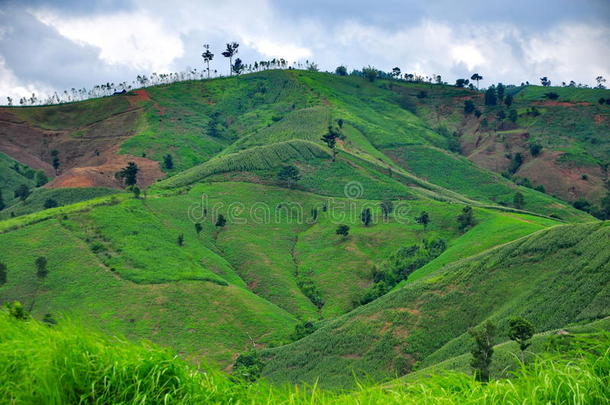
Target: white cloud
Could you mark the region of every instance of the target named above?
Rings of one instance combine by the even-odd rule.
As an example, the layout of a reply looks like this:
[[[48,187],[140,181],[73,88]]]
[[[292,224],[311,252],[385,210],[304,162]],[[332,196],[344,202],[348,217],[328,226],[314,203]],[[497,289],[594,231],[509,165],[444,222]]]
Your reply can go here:
[[[0,54],[0,94],[5,95],[12,96],[14,105],[17,105],[20,97],[30,97],[34,92],[39,97],[45,97],[53,93],[52,87],[41,83],[23,83],[6,64],[4,57]],[[4,104],[7,103],[6,97],[0,100],[0,104]]]
[[[134,69],[139,69],[145,71],[166,71],[170,70],[172,62],[183,55],[184,50],[182,42],[178,34],[167,30],[162,20],[151,16],[144,12],[121,13],[109,15],[101,15],[93,17],[65,17],[50,11],[39,10],[32,12],[40,21],[54,28],[63,36],[77,43],[95,46],[100,49],[99,57],[104,62],[111,65],[124,65]]]

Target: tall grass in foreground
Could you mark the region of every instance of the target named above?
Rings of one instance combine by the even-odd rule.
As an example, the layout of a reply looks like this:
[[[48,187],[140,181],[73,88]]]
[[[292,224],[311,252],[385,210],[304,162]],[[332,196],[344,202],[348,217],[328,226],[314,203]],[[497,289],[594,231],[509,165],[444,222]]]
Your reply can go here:
[[[573,344],[567,353],[541,357],[518,372],[514,379],[493,381],[485,385],[477,382],[470,376],[459,373],[447,373],[420,379],[414,382],[397,382],[387,385],[360,386],[352,392],[323,391],[315,387],[275,387],[263,382],[249,384],[236,381],[218,371],[197,369],[177,357],[169,351],[146,343],[135,344],[119,339],[94,334],[66,321],[52,327],[35,321],[22,321],[9,317],[6,312],[0,310],[0,404],[70,404],[74,403],[115,404],[195,404],[204,403],[233,404],[308,404],[316,403],[333,404],[426,404],[534,404],[541,403],[564,404],[606,404],[610,396],[610,334],[604,332],[596,335],[585,345]]]

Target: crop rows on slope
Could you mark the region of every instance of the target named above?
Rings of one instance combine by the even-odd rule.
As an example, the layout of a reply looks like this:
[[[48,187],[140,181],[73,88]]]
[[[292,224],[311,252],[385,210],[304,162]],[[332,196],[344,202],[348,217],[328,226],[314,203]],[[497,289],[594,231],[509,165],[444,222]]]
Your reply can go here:
[[[308,160],[316,158],[324,158],[330,155],[319,146],[308,141],[298,140],[294,140],[265,146],[254,147],[249,149],[231,154],[220,156],[159,183],[160,187],[164,188],[179,187],[194,183],[203,179],[213,174],[234,171],[240,171],[266,169],[278,166],[284,162],[299,160]]]

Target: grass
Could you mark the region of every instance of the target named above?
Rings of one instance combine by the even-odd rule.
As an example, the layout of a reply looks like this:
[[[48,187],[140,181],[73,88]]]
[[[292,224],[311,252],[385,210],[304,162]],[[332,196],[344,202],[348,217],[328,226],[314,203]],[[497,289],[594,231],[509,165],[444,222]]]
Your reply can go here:
[[[106,119],[114,115],[125,111],[130,107],[126,96],[113,96],[87,100],[83,101],[56,105],[37,107],[24,107],[14,109],[15,114],[20,118],[39,128],[50,130],[69,130],[84,127]]]
[[[512,380],[496,380],[483,385],[466,374],[450,372],[419,379],[409,383],[395,382],[390,385],[361,384],[357,390],[345,393],[322,390],[316,386],[308,387],[273,387],[264,381],[253,384],[237,381],[209,367],[196,369],[175,356],[172,352],[146,343],[133,344],[118,338],[98,335],[61,319],[58,326],[51,327],[32,321],[19,321],[11,318],[2,310],[0,317],[0,401],[10,403],[38,403],[55,404],[74,403],[175,404],[224,403],[280,404],[427,403],[466,404],[533,403],[561,403],[578,405],[601,403],[610,395],[607,382],[610,366],[607,333],[581,338],[566,351],[540,357],[518,371]]]
[[[70,205],[76,203],[114,194],[119,193],[120,190],[98,187],[92,187],[88,188],[73,188],[51,189],[41,188],[35,189],[29,197],[25,201],[17,203],[9,207],[0,214],[0,218],[4,219],[9,218],[12,213],[18,216],[29,214],[44,210],[47,200],[53,200],[60,206]]]
[[[311,335],[291,345],[271,350],[267,353],[270,360],[263,373],[275,382],[315,381],[318,377],[325,386],[345,386],[353,383],[353,375],[367,375],[377,380],[407,373],[415,363],[433,364],[466,352],[469,346],[468,329],[490,318],[499,324],[500,334],[504,334],[507,318],[516,315],[526,316],[541,331],[558,328],[571,322],[608,317],[607,296],[609,279],[607,269],[608,251],[604,248],[610,229],[606,223],[555,227],[494,249],[484,254],[451,264],[328,323]]]

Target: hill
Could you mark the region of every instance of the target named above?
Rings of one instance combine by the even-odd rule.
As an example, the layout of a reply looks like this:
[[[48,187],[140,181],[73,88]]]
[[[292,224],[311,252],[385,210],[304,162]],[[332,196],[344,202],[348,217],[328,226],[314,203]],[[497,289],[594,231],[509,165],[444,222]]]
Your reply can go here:
[[[588,321],[608,316],[609,253],[606,247],[610,232],[608,224],[561,226],[539,232],[473,257],[453,263],[326,324],[314,333],[293,344],[268,351],[269,361],[263,372],[266,376],[277,382],[313,381],[317,379],[326,386],[344,386],[353,383],[353,373],[380,379],[408,373],[416,363],[422,366],[431,365],[466,352],[469,347],[467,330],[490,318],[504,330],[508,318],[518,315],[529,318],[540,332],[561,327],[570,323]]]
[[[20,300],[36,319],[67,316],[106,335],[148,340],[171,348],[187,359],[230,371],[238,355],[253,348],[263,353],[267,363],[262,373],[275,383],[319,382],[328,388],[354,384],[352,372],[382,381],[447,362],[458,365],[468,348],[467,329],[492,318],[504,329],[507,317],[519,314],[531,319],[541,333],[608,316],[608,224],[571,205],[579,197],[601,206],[606,176],[602,170],[608,154],[603,135],[608,128],[607,106],[592,103],[604,90],[510,87],[513,104],[485,105],[482,92],[450,86],[389,80],[368,81],[361,77],[294,70],[271,70],[235,77],[153,86],[114,96],[51,106],[0,109],[0,175],[6,208],[0,211],[0,262],[6,266],[6,282],[0,284],[0,304]],[[130,162],[137,163],[136,189],[126,185],[118,172]],[[294,331],[308,321],[318,331],[299,340]],[[580,176],[573,190],[563,190],[575,173]],[[34,264],[40,256],[46,259],[46,273]],[[548,91],[558,91],[560,101],[548,101]],[[21,186],[29,191],[21,198],[13,192]],[[479,114],[463,111],[467,100]],[[501,110],[515,119],[502,118]]]

